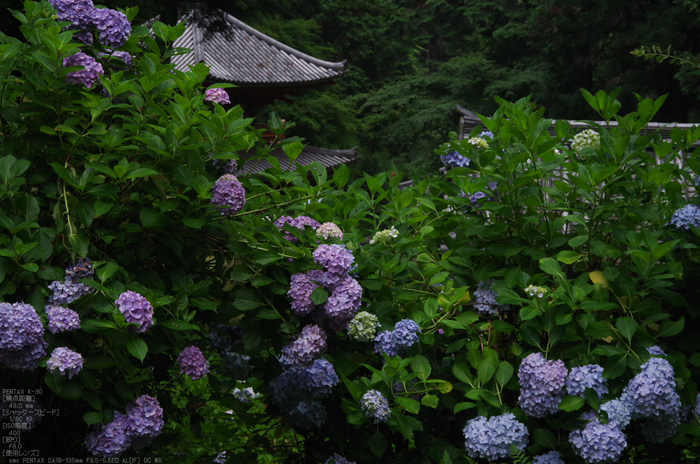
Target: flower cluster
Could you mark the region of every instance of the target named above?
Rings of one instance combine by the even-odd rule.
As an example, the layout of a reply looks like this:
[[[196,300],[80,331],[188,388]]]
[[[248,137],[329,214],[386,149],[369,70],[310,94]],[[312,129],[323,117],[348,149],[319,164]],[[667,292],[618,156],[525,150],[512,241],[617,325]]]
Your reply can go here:
[[[356,462],[351,462],[346,459],[342,456],[336,453],[335,453],[333,457],[329,458],[325,463],[326,464],[356,464]]]
[[[334,330],[340,331],[346,328],[354,317],[361,304],[362,298],[362,288],[358,282],[350,276],[346,275],[336,285],[332,287],[332,292],[325,304],[325,314],[328,319],[330,327]],[[327,276],[332,274],[328,271]]]
[[[398,237],[399,233],[397,229],[393,226],[389,229],[382,230],[376,232],[374,236],[369,242],[370,244],[381,243],[387,245],[390,239]]]
[[[499,313],[499,311],[505,311],[509,309],[508,305],[498,303],[497,300],[498,295],[496,291],[492,290],[493,281],[482,281],[478,283],[477,288],[473,293],[472,301],[475,309],[478,314],[487,315],[495,315]]]
[[[446,155],[441,155],[441,160],[445,166],[449,169],[460,167],[465,167],[469,165],[472,160],[456,151],[452,151]]]
[[[90,15],[91,23],[99,33],[99,40],[104,46],[112,48],[118,48],[125,44],[131,33],[131,24],[128,20],[127,16],[123,13],[112,9],[105,8],[103,9],[94,9]]]
[[[78,313],[70,309],[60,306],[48,306],[45,308],[48,318],[48,326],[51,333],[55,334],[66,331],[72,331],[80,329],[81,323]]]
[[[595,416],[594,412],[583,413],[582,419],[591,420],[583,429],[570,432],[569,440],[575,453],[584,459],[586,463],[591,464],[610,462],[616,462],[627,445],[625,436],[618,426],[616,422],[610,421],[606,424],[601,424]]]
[[[289,414],[294,424],[305,429],[309,429],[320,428],[325,422],[327,418],[327,412],[323,404],[318,401],[302,401]]]
[[[518,374],[521,387],[519,403],[523,411],[530,416],[540,418],[556,412],[564,396],[563,388],[566,382],[568,372],[562,360],[547,361],[541,353],[533,353],[523,359]]]
[[[417,323],[410,319],[405,319],[395,324],[394,331],[382,331],[374,339],[376,352],[385,352],[388,356],[392,357],[397,355],[414,344],[419,339],[417,334],[421,332],[421,330]]]
[[[617,422],[618,426],[621,430],[624,430],[630,422],[632,414],[632,409],[630,403],[617,398],[600,405],[600,409],[608,414],[608,420]]]
[[[126,410],[127,416],[126,431],[131,439],[131,446],[135,449],[140,449],[150,444],[152,440],[162,432],[164,424],[163,415],[163,410],[156,398],[147,395],[143,395],[127,405]]]
[[[349,323],[347,332],[350,337],[360,341],[368,341],[373,339],[376,335],[376,331],[378,324],[378,317],[366,311],[362,311],[357,313],[351,322]]]
[[[467,453],[471,458],[482,458],[492,461],[505,458],[510,455],[512,445],[522,451],[526,447],[529,437],[528,430],[523,424],[516,420],[515,415],[510,413],[489,418],[479,417],[468,421],[463,431]]]
[[[237,388],[236,387],[232,393],[234,397],[243,403],[250,403],[254,399],[258,398],[261,395],[254,391],[252,387],[246,387],[242,389]]]
[[[476,149],[486,149],[490,148],[488,143],[484,138],[480,137],[471,137],[466,141]]]
[[[18,370],[31,370],[37,367],[39,360],[45,356],[48,345],[44,339],[44,329],[41,320],[32,306],[20,302],[15,303],[0,303],[0,366]]]
[[[225,174],[216,181],[212,187],[212,192],[211,203],[222,210],[222,215],[229,216],[233,216],[244,208],[246,201],[246,195],[245,190],[240,181],[232,174]]]
[[[680,229],[690,230],[690,226],[696,227],[700,228],[700,206],[693,204],[688,204],[673,213],[670,223],[671,224]]]
[[[126,290],[115,302],[127,323],[134,323],[140,325],[136,329],[137,332],[144,333],[149,330],[153,322],[153,308],[146,298],[136,292]]]
[[[680,414],[680,397],[675,390],[676,386],[673,368],[666,359],[653,357],[641,366],[641,372],[631,379],[625,391],[627,399],[633,409],[633,418],[653,418],[662,419],[666,416],[676,416]]]
[[[226,456],[227,452],[225,451],[221,451],[223,452],[218,453],[216,457],[214,457],[213,462],[217,464],[226,464],[227,461]]]
[[[210,101],[216,104],[222,104],[220,105],[231,104],[229,96],[225,89],[221,88],[214,88],[206,90],[205,95],[205,101]]]
[[[603,373],[603,367],[595,364],[591,364],[572,368],[567,379],[566,384],[567,390],[569,395],[585,397],[585,389],[588,388],[594,389],[600,398],[609,392],[607,385],[607,380],[602,377]]]
[[[327,284],[332,285],[339,282],[339,280],[350,272],[354,262],[354,255],[345,246],[336,244],[329,245],[325,244],[321,244],[313,253],[314,262],[324,267],[331,276],[326,276],[326,280]]]
[[[47,363],[47,369],[53,373],[58,370],[61,375],[68,375],[69,378],[81,371],[83,367],[83,358],[80,353],[75,352],[66,347],[59,347],[54,349]]]
[[[475,207],[480,206],[480,200],[487,199],[486,201],[493,200],[493,195],[489,193],[482,191],[478,191],[469,197],[469,199]],[[488,183],[487,188],[493,192],[497,189],[498,183],[494,181]]]
[[[83,296],[93,293],[95,290],[91,287],[78,281],[80,279],[93,277],[94,273],[92,266],[92,262],[88,259],[84,260],[80,259],[76,264],[67,266],[64,282],[54,281],[47,287],[52,291],[53,295],[48,298],[49,305],[64,305],[72,302]]]
[[[293,218],[289,216],[281,216],[274,223],[277,228],[282,231],[285,224],[289,224],[291,226],[304,231],[306,226],[310,226],[315,231],[321,224],[317,221],[307,216],[300,216],[296,218]],[[296,242],[299,240],[294,236],[286,232],[284,238],[292,242]]]
[[[318,284],[313,279],[314,275],[317,279],[322,279],[322,272],[316,271],[314,274],[313,271],[308,273],[299,273],[292,275],[290,282],[290,289],[287,294],[292,299],[291,308],[296,314],[305,315],[314,310],[316,306],[311,297],[313,290],[317,288]]]
[[[594,150],[598,150],[600,147],[600,135],[595,131],[591,129],[587,129],[575,135],[571,144],[571,148],[573,149],[575,153],[580,154],[584,148],[586,148]]]
[[[334,223],[330,222],[327,222],[320,225],[316,230],[316,234],[318,238],[322,238],[326,240],[333,238],[341,240],[343,239],[344,235],[341,229]]]
[[[131,439],[127,433],[127,416],[118,411],[115,411],[113,420],[108,424],[100,426],[96,429],[87,434],[85,441],[86,447],[92,454],[103,458],[116,457],[128,449],[131,443]]]
[[[280,363],[287,367],[307,366],[311,364],[327,350],[326,334],[318,325],[307,325],[302,330],[301,335],[282,349],[282,355],[280,359]]]
[[[531,297],[543,298],[546,292],[547,292],[547,288],[538,286],[529,285],[529,286],[524,289],[527,294]]]
[[[177,359],[180,369],[180,373],[188,375],[194,380],[198,380],[205,377],[209,371],[207,362],[200,349],[194,346],[189,346],[182,350]]]
[[[565,464],[560,453],[556,451],[552,451],[536,456],[532,462],[532,464]]]
[[[367,416],[369,418],[373,419],[374,423],[387,422],[391,416],[391,412],[388,404],[388,400],[382,395],[382,393],[376,390],[370,390],[364,394],[361,400],[361,407]]]
[[[309,366],[293,367],[285,370],[276,378],[270,382],[269,387],[270,396],[273,402],[286,412],[291,413],[301,402],[322,399],[330,394],[333,386],[337,385],[339,379],[331,363],[325,359],[321,358],[316,360]]]

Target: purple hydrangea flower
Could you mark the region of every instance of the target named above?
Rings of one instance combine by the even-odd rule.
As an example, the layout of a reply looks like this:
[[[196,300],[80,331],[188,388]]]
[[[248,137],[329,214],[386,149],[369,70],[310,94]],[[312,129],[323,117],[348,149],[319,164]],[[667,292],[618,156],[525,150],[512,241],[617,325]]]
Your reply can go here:
[[[53,281],[48,287],[54,294],[48,298],[49,303],[53,305],[62,305],[69,304],[81,297],[95,292],[95,290],[87,285],[80,282],[74,282],[66,278],[65,282]]]
[[[327,418],[327,412],[323,404],[317,401],[303,401],[298,404],[296,408],[290,412],[290,416],[294,424],[305,429],[309,429],[320,428],[325,422]]]
[[[45,308],[48,318],[48,322],[49,330],[54,334],[66,331],[72,331],[80,329],[81,323],[78,313],[70,309],[60,306],[48,306]]]
[[[367,417],[373,419],[374,423],[387,422],[391,416],[391,412],[388,404],[388,400],[377,390],[370,390],[364,394],[361,400],[361,406]]]
[[[125,322],[139,324],[139,327],[135,330],[143,334],[149,330],[153,322],[153,308],[146,298],[136,292],[126,290],[115,302],[126,321]]]
[[[595,364],[590,364],[584,366],[572,368],[568,376],[566,386],[569,395],[585,397],[585,388],[590,388],[594,389],[600,398],[609,392],[607,385],[607,380],[602,377],[604,368]]]
[[[94,86],[100,75],[104,75],[103,66],[92,57],[82,52],[79,52],[75,54],[67,57],[63,61],[64,67],[84,66],[84,69],[71,72],[68,73],[65,80],[70,83],[81,84],[88,88],[92,88]]]
[[[647,348],[648,353],[649,353],[654,356],[666,356],[666,354],[661,348],[656,345]]]
[[[101,425],[86,435],[85,444],[87,448],[94,456],[98,456],[103,458],[116,457],[125,451],[131,445],[131,440],[126,431],[127,427],[127,416],[118,411],[115,411],[113,420],[109,424]]]
[[[81,42],[86,45],[92,45],[94,42],[94,38],[92,34],[92,33],[85,31],[76,31],[73,35],[74,39]]]
[[[318,288],[318,284],[314,282],[310,274],[298,273],[291,276],[290,289],[287,294],[293,300],[291,306],[292,309],[296,314],[303,315],[309,314],[316,306],[311,299],[311,295],[314,289]]]
[[[465,167],[469,165],[471,161],[468,157],[461,155],[458,151],[453,151],[448,154],[441,156],[441,160],[445,166],[449,169],[460,167]]]
[[[278,377],[271,381],[269,385],[270,397],[281,409],[290,412],[302,401],[318,400],[327,396],[332,392],[332,387],[338,384],[339,379],[331,363],[325,359],[321,358],[315,360],[311,366],[296,367],[284,370]]]
[[[43,337],[44,329],[41,320],[32,306],[20,302],[15,303],[0,303],[0,365],[14,370],[32,370],[36,368],[40,359],[46,356],[47,344]]]
[[[379,353],[382,352],[386,353],[388,356],[393,357],[399,354],[399,349],[394,332],[392,331],[382,331],[374,338],[375,344],[375,352]]]
[[[565,464],[560,453],[556,451],[552,451],[536,456],[532,462],[532,464]]]
[[[601,424],[595,417],[595,413],[591,411],[583,414],[582,418],[590,420],[586,427],[580,430],[575,430],[570,433],[569,440],[575,453],[584,459],[586,463],[591,464],[610,462],[616,462],[627,445],[626,438],[616,422],[610,421],[606,424]]]
[[[287,367],[303,366],[312,364],[314,360],[321,356],[327,350],[326,337],[325,333],[318,325],[308,325],[303,328],[300,336],[292,342],[283,348],[280,362]]]
[[[463,432],[466,441],[465,445],[468,455],[473,458],[482,458],[492,461],[505,458],[510,455],[512,445],[522,451],[526,447],[529,437],[527,428],[515,418],[514,414],[509,413],[488,418],[478,417],[467,422]]]
[[[346,329],[354,317],[361,305],[362,301],[362,288],[358,282],[350,276],[346,276],[334,286],[331,294],[324,306],[326,316],[332,329],[338,331]]]
[[[410,319],[405,319],[396,323],[394,330],[394,336],[395,336],[397,345],[401,348],[408,348],[419,340],[418,333],[421,333],[421,330],[417,323]]]
[[[336,453],[335,453],[333,457],[329,458],[325,463],[326,464],[356,464],[356,462],[351,462],[346,459],[342,456]]]
[[[342,240],[344,235],[341,229],[334,223],[330,222],[322,223],[316,230],[316,236],[325,240],[329,240],[330,238],[334,238]]]
[[[81,279],[86,278],[90,278],[94,275],[93,262],[88,258],[79,258],[75,264],[70,264],[66,269],[65,276],[65,280],[69,280],[75,282]]]
[[[327,396],[332,392],[332,387],[338,384],[339,380],[338,376],[333,366],[327,359],[321,358],[314,361],[311,366],[303,368],[300,373],[303,380],[302,386],[310,393],[312,399],[319,399]]]
[[[92,25],[96,28],[99,33],[99,37],[100,43],[106,47],[113,48],[118,48],[125,44],[128,39],[132,29],[131,24],[124,13],[106,8],[104,9],[94,9],[91,11],[90,18]]]
[[[563,390],[568,372],[562,360],[547,361],[541,353],[533,353],[523,359],[518,374],[522,388],[519,400],[520,407],[525,413],[531,416],[540,418],[556,412],[564,396]]]
[[[307,216],[300,216],[296,218],[293,218],[289,216],[281,216],[274,223],[277,228],[282,231],[285,224],[289,224],[290,226],[294,227],[303,231],[305,230],[305,226],[309,226],[315,230],[320,226],[319,222]],[[292,242],[296,242],[299,240],[289,233],[285,232],[284,238]]]
[[[221,88],[213,88],[206,90],[205,96],[205,101],[211,101],[222,105],[226,104],[230,104],[230,99],[228,94],[225,89]]]
[[[63,21],[69,21],[73,23],[74,27],[84,29],[88,27],[91,23],[90,17],[92,12],[95,8],[93,4],[92,0],[49,0],[52,6],[56,9],[58,18]]]
[[[681,407],[679,394],[675,391],[676,386],[673,368],[665,358],[652,357],[649,361],[641,366],[642,371],[631,379],[624,392],[633,410],[633,419],[642,417],[663,419],[664,416],[675,416],[679,414]]]
[[[330,245],[322,244],[313,252],[314,261],[325,268],[329,273],[338,276],[344,276],[351,271],[354,261],[354,257],[351,251],[341,245],[335,244]]]
[[[673,213],[670,223],[671,224],[678,228],[689,230],[691,226],[696,227],[700,227],[700,206],[693,204],[688,204]]]
[[[204,357],[200,349],[194,346],[189,346],[182,350],[178,357],[178,362],[180,369],[180,373],[188,375],[194,380],[198,380],[205,377],[209,371],[206,359]]]
[[[227,460],[226,456],[227,452],[225,451],[221,451],[223,452],[218,453],[216,457],[214,457],[213,462],[217,464],[226,464]]]
[[[212,192],[211,203],[218,207],[222,207],[222,214],[228,216],[232,216],[242,210],[246,201],[245,189],[235,176],[228,174],[223,174],[215,183],[212,188]]]
[[[81,371],[83,367],[83,358],[81,354],[73,351],[66,347],[59,347],[54,349],[50,358],[47,363],[47,369],[53,373],[58,370],[61,375],[68,375],[69,378]]]
[[[504,311],[509,309],[508,305],[501,304],[497,302],[497,293],[491,289],[494,281],[482,281],[478,283],[477,288],[473,293],[473,306],[478,314],[487,315],[496,315],[500,311]]]
[[[126,411],[127,415],[126,426],[126,432],[130,438],[134,449],[140,449],[147,445],[162,432],[164,424],[163,415],[163,410],[156,398],[147,395],[143,395],[127,405]]]

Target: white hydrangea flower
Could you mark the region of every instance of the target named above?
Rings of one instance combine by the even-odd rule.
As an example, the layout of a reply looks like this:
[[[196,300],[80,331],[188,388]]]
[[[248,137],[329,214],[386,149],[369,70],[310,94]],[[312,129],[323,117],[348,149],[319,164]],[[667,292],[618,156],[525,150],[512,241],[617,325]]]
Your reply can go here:
[[[584,148],[589,148],[593,150],[596,150],[600,148],[600,135],[595,131],[591,129],[588,129],[580,133],[575,136],[570,147],[579,155]]]
[[[525,288],[525,292],[530,296],[533,297],[542,298],[547,291],[546,287],[542,287],[530,285],[529,286]]]
[[[483,138],[479,137],[471,137],[468,139],[468,143],[469,143],[476,148],[488,149],[489,145],[487,141]]]
[[[399,233],[397,229],[393,225],[390,229],[386,229],[375,233],[374,237],[370,240],[369,244],[374,244],[378,242],[385,244],[392,238],[398,237]]]

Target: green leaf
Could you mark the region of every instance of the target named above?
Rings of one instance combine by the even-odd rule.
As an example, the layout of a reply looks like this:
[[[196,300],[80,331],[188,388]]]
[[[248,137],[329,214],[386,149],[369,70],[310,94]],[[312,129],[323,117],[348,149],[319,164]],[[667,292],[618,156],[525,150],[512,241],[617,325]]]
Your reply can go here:
[[[233,303],[234,307],[242,311],[249,311],[257,308],[265,304],[257,292],[251,289],[246,288],[236,291],[236,298]]]
[[[588,242],[589,238],[589,235],[582,235],[575,237],[571,238],[568,242],[569,246],[573,247],[577,247],[583,245]]]
[[[569,412],[577,410],[581,408],[585,404],[585,400],[583,398],[576,396],[566,396],[562,401],[560,405],[559,404],[559,409]]]
[[[553,276],[558,280],[565,280],[565,276],[559,264],[555,259],[551,258],[544,258],[539,261],[540,268],[545,272]]]
[[[514,373],[514,368],[510,363],[506,361],[502,361],[499,365],[494,377],[496,382],[502,387],[511,379]]]
[[[330,295],[326,289],[322,287],[318,287],[313,290],[311,295],[311,299],[314,304],[319,305],[324,304],[328,299]]]
[[[102,422],[102,414],[97,412],[91,411],[92,412],[87,412],[83,414],[83,419],[84,421],[88,426]]]
[[[336,167],[333,176],[333,180],[336,186],[336,188],[341,189],[346,185],[350,177],[350,169],[344,164],[339,165],[341,166]]]
[[[370,450],[375,456],[380,457],[384,454],[388,446],[388,441],[384,435],[381,432],[377,431],[372,437],[369,441]]]
[[[427,407],[433,408],[437,408],[439,404],[439,398],[435,395],[429,394],[425,394],[421,399],[421,404]]]
[[[152,169],[144,168],[139,168],[131,172],[124,178],[125,180],[130,179],[142,177],[146,177],[159,174],[159,172]]]
[[[631,341],[635,333],[639,327],[639,324],[633,318],[629,317],[625,317],[621,318],[618,318],[616,322],[616,326],[619,332],[629,341]]]
[[[600,398],[598,394],[593,388],[587,387],[585,390],[585,398],[588,404],[593,410],[598,411],[600,406]]]
[[[130,338],[126,344],[127,349],[131,354],[142,362],[143,362],[148,351],[148,347],[145,341],[141,339],[137,338]]]
[[[580,253],[570,250],[563,250],[557,254],[556,258],[557,260],[566,264],[572,264],[578,261],[581,257]]]
[[[110,330],[118,330],[118,326],[114,322],[106,320],[100,319],[89,319],[81,321],[81,329],[89,333],[97,333],[106,332]]]
[[[609,358],[605,366],[603,376],[604,378],[613,379],[618,377],[623,374],[626,369],[627,365],[627,354],[614,356]]]
[[[417,374],[420,379],[424,381],[428,379],[431,373],[431,367],[429,361],[425,357],[421,355],[417,355],[411,362],[411,368],[413,372]]]
[[[103,283],[117,271],[119,267],[117,263],[110,261],[95,269],[95,272],[100,279],[101,282]]]
[[[416,400],[410,398],[404,397],[395,397],[395,401],[404,409],[409,412],[413,414],[419,414],[420,408],[420,403]]]
[[[678,321],[673,322],[669,319],[664,320],[661,324],[658,332],[656,337],[666,337],[675,336],[683,330],[685,320],[684,316],[681,316]]]
[[[463,402],[459,403],[454,406],[453,413],[456,414],[464,410],[469,409],[476,407],[476,404],[471,402]]]
[[[555,449],[556,445],[556,440],[554,434],[550,430],[544,429],[536,429],[533,433],[533,439],[536,444],[544,448],[549,449]]]
[[[211,310],[216,311],[218,307],[214,302],[207,298],[190,298],[190,303],[200,309],[205,310]]]

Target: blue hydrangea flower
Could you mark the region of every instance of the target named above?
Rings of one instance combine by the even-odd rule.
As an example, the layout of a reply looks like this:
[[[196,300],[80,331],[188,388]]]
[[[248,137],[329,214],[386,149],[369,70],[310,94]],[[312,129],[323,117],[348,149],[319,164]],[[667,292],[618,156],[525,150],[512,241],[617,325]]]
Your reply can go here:
[[[483,417],[478,417],[467,422],[463,432],[465,440],[465,445],[468,455],[473,458],[481,458],[493,461],[505,458],[510,455],[512,445],[522,451],[527,446],[529,434],[525,425],[516,420],[515,415],[511,413],[491,417],[487,419]]]
[[[140,324],[136,329],[137,332],[144,333],[149,330],[153,322],[153,308],[146,298],[136,292],[126,290],[121,294],[119,298],[114,302],[128,323]]]
[[[419,340],[418,333],[421,333],[421,329],[416,322],[410,319],[404,319],[404,320],[397,322],[394,329],[394,336],[396,340],[396,343],[399,348],[408,348]]]
[[[69,379],[82,370],[83,366],[83,358],[81,354],[73,351],[66,347],[59,347],[54,349],[50,358],[47,363],[47,367],[50,372],[58,371],[62,375],[68,375]]]
[[[0,366],[17,370],[34,370],[38,365],[39,360],[46,356],[47,343],[44,339],[44,329],[41,320],[32,306],[20,302],[15,303],[0,303]]]
[[[572,368],[568,376],[566,384],[567,390],[569,395],[585,397],[585,388],[593,388],[601,399],[609,391],[607,384],[607,379],[602,378],[604,367],[594,364],[590,364],[584,366]]]
[[[228,174],[224,174],[213,184],[212,191],[211,203],[221,209],[223,215],[228,216],[233,216],[239,212],[244,208],[246,201],[245,189],[235,176]]]
[[[91,89],[99,79],[100,75],[104,75],[103,66],[92,57],[82,52],[79,52],[63,59],[63,66],[68,67],[81,66],[85,69],[69,72],[66,77],[66,82],[71,83],[79,84]]]
[[[472,160],[456,151],[449,152],[449,154],[441,156],[441,160],[445,166],[449,169],[460,167],[465,167],[469,165]]]
[[[642,371],[630,380],[625,392],[633,410],[633,418],[647,417],[658,418],[665,416],[674,416],[680,414],[680,397],[675,390],[676,386],[673,368],[665,358],[652,357],[649,361],[641,366]]]
[[[300,427],[308,429],[320,428],[325,422],[327,418],[327,412],[323,404],[317,401],[302,401],[297,406],[290,414],[290,416],[294,424]]]
[[[346,459],[342,456],[336,453],[333,457],[329,458],[325,463],[326,464],[356,464],[356,462],[351,462]]]
[[[305,366],[310,365],[327,350],[326,334],[318,325],[308,325],[303,328],[299,337],[283,348],[280,362],[287,367]]]
[[[565,464],[564,460],[562,459],[562,455],[556,451],[552,451],[536,456],[532,462],[532,464]]]
[[[55,334],[66,331],[72,331],[80,329],[81,323],[78,313],[65,307],[57,306],[48,306],[45,308],[48,318],[48,326],[51,333]]]
[[[205,93],[205,101],[210,101],[214,103],[223,105],[226,104],[231,104],[230,99],[228,94],[225,89],[221,88],[213,88],[211,89],[207,89]]]
[[[270,382],[269,389],[271,399],[284,411],[291,412],[302,401],[308,401],[321,399],[329,395],[332,391],[332,387],[338,384],[339,379],[331,363],[322,358],[314,361],[311,366],[297,367],[284,370],[279,376]]]
[[[521,392],[519,399],[519,403],[523,411],[530,416],[541,418],[556,412],[564,396],[563,390],[568,372],[563,362],[559,360],[547,361],[541,353],[533,353],[523,359],[518,374],[520,380]]]
[[[154,438],[158,436],[162,432],[164,424],[163,415],[163,410],[157,399],[148,395],[143,395],[127,405],[126,412],[127,416],[126,425],[126,431],[132,442],[131,446],[135,449],[139,449],[149,445]]]
[[[214,457],[213,462],[217,464],[226,464],[227,460],[226,456],[227,452],[225,451],[221,451],[223,452],[218,453],[216,457]]]
[[[182,350],[177,359],[180,369],[180,373],[188,375],[194,380],[198,380],[205,377],[209,371],[207,362],[200,349],[194,346],[189,346]]]
[[[66,282],[54,281],[47,287],[54,293],[48,299],[49,304],[56,305],[62,305],[69,304],[83,296],[93,293],[95,290],[87,285],[80,282],[74,282],[67,279],[64,281]]]
[[[391,416],[391,412],[389,408],[388,401],[378,390],[370,390],[364,394],[361,400],[361,407],[367,416],[369,418],[373,419],[374,423],[387,422]]]
[[[666,356],[666,354],[659,346],[655,345],[647,348],[648,353],[649,353],[654,356]]]
[[[472,299],[474,308],[478,314],[487,315],[497,315],[500,311],[504,311],[509,309],[508,305],[501,304],[497,302],[497,293],[493,290],[491,288],[494,282],[490,280],[488,281],[482,281],[478,283],[477,288],[473,293],[473,297]]]
[[[63,21],[71,21],[75,27],[83,29],[89,26],[91,23],[90,17],[92,12],[95,8],[92,0],[49,0],[52,6],[56,9],[58,18]]]
[[[610,421],[606,424],[601,424],[595,417],[595,413],[591,411],[582,415],[583,418],[591,421],[582,430],[575,430],[570,433],[569,440],[575,453],[579,456],[583,458],[586,463],[593,464],[611,462],[616,462],[627,445],[626,438],[616,422]]]
[[[241,389],[237,388],[236,387],[232,393],[234,397],[243,403],[250,403],[254,399],[258,398],[260,395],[254,391],[253,387],[248,387]]]
[[[85,443],[86,447],[94,456],[98,456],[103,458],[116,457],[128,449],[131,444],[130,436],[127,433],[127,416],[118,411],[114,411],[114,420],[108,424],[104,425],[100,425],[86,436]]]
[[[599,408],[607,413],[609,421],[613,421],[617,422],[619,429],[624,430],[629,425],[632,415],[632,408],[629,403],[620,399],[615,399],[604,403]]]
[[[389,356],[393,357],[399,354],[399,347],[397,343],[395,335],[393,331],[382,331],[374,338],[375,344],[375,352],[379,353],[384,352]]]
[[[106,47],[113,48],[118,48],[125,44],[128,39],[132,29],[127,17],[124,13],[106,8],[104,9],[94,9],[91,11],[90,18],[92,25],[96,28],[99,33],[99,37],[100,43]]]
[[[657,418],[652,418],[645,421],[642,426],[642,434],[647,441],[651,443],[658,444],[663,442],[676,434],[676,430],[681,421],[680,412],[677,414],[664,415]]]
[[[693,204],[688,204],[673,213],[670,223],[680,229],[690,230],[690,226],[696,227],[700,227],[700,206]]]

